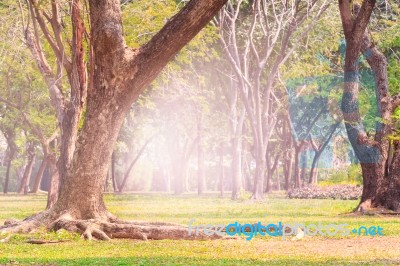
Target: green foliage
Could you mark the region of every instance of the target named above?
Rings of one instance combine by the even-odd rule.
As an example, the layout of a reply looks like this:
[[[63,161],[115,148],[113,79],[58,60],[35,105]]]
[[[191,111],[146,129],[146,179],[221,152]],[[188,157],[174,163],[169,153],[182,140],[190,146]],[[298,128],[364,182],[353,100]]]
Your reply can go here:
[[[359,164],[353,164],[342,170],[336,170],[330,174],[329,178],[318,183],[321,186],[326,186],[340,184],[361,185],[362,183],[362,179],[361,168]]]
[[[126,3],[123,7],[122,11],[123,17],[124,32],[127,44],[132,47],[137,48],[150,40],[152,36],[156,34],[172,16],[176,14],[183,5],[181,1],[177,2],[172,0],[161,1],[153,0],[149,1],[139,0]],[[178,67],[175,63],[174,67],[180,68],[184,68],[191,64],[193,58],[202,58],[202,60],[210,61],[214,57],[216,56],[216,52],[210,47],[218,37],[215,28],[209,25],[204,28],[179,54],[177,61],[182,67]]]

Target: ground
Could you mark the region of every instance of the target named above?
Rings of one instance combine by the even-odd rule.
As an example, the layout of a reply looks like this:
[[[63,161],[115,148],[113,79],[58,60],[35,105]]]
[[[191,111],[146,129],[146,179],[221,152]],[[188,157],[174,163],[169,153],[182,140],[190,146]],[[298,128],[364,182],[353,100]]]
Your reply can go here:
[[[173,241],[169,240],[155,241],[114,240],[110,241],[86,241],[66,232],[50,233],[39,232],[32,235],[14,235],[8,243],[0,243],[0,265],[6,264],[13,265],[25,264],[56,265],[224,265],[343,265],[375,265],[379,264],[392,265],[400,265],[400,217],[360,216],[347,215],[357,206],[358,201],[324,200],[307,200],[287,199],[281,194],[273,194],[261,203],[251,203],[246,200],[232,201],[227,198],[223,200],[212,194],[199,198],[195,195],[172,196],[168,195],[136,194],[106,195],[106,203],[110,210],[121,218],[129,220],[158,221],[171,222],[187,225],[191,219],[196,219],[195,224],[228,224],[236,221],[245,223],[268,222],[300,223],[349,224],[349,228],[364,226],[382,226],[384,237],[359,236],[339,237],[305,237],[297,241],[286,240],[276,237],[257,237],[250,241],[244,239],[195,241]],[[43,209],[46,203],[45,196],[10,196],[0,196],[0,224],[10,217],[21,219]],[[25,242],[33,239],[50,240],[62,240],[66,242],[50,244],[36,245]]]

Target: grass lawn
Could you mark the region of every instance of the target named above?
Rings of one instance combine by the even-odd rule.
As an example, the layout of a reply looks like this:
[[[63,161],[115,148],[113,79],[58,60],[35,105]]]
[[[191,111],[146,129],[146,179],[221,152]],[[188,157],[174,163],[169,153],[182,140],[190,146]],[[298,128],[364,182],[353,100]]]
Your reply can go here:
[[[264,203],[251,203],[245,200],[239,201],[232,201],[228,199],[221,199],[212,194],[202,197],[191,195],[176,196],[143,194],[130,194],[128,195],[106,195],[106,204],[112,212],[122,218],[132,220],[165,221],[187,225],[191,219],[196,219],[195,224],[228,224],[237,221],[243,223],[277,223],[281,221],[287,224],[297,223],[348,224],[350,229],[362,226],[382,226],[384,236],[357,236],[353,235],[345,237],[335,236],[308,236],[296,241],[291,240],[291,237],[284,240],[280,237],[255,237],[250,242],[242,238],[238,239],[203,241],[153,241],[115,240],[107,242],[96,241],[88,242],[66,232],[52,233],[38,233],[31,235],[16,235],[7,243],[0,243],[0,264],[19,265],[23,264],[58,265],[400,265],[400,217],[357,216],[347,215],[357,205],[357,201],[325,200],[309,200],[287,199],[281,194],[270,195]],[[43,209],[45,205],[45,196],[10,196],[0,196],[0,223],[9,218],[23,219],[27,216]],[[52,239],[67,239],[62,243],[39,245],[27,244],[26,240],[31,238]]]

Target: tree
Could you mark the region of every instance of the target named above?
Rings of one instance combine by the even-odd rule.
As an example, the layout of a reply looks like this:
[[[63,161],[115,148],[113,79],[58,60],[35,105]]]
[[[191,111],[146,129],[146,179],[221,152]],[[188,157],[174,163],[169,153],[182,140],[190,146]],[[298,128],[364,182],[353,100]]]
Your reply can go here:
[[[128,168],[125,173],[121,184],[118,188],[119,193],[123,192],[124,188],[129,177],[130,173],[132,169],[136,163],[138,161],[145,150],[147,146],[151,141],[155,135],[153,135],[147,140],[146,141],[138,152],[137,154],[129,165]]]
[[[311,167],[310,171],[309,182],[311,184],[316,184],[317,182],[317,173],[318,175],[317,168],[318,162],[322,154],[334,135],[338,127],[340,126],[341,122],[337,122],[334,124],[329,126],[328,132],[324,132],[322,140],[320,139],[317,143],[312,135],[310,135],[310,141],[313,149],[315,153],[313,158]]]
[[[306,36],[330,4],[323,1],[304,1],[288,2],[259,0],[253,1],[240,1],[230,1],[220,13],[217,20],[220,33],[220,38],[226,54],[231,64],[235,74],[236,84],[248,118],[253,140],[253,155],[256,165],[252,199],[263,199],[263,193],[264,187],[263,182],[266,169],[266,155],[269,142],[277,120],[277,111],[280,107],[274,92],[279,69],[283,65]],[[238,196],[232,195],[233,199]]]
[[[2,127],[1,131],[2,131],[7,142],[6,159],[6,165],[7,163],[6,170],[6,174],[3,186],[3,194],[7,194],[9,189],[10,173],[12,162],[14,158],[17,151],[17,146],[15,143],[15,132],[12,128],[8,128],[4,129],[4,126],[0,126]]]
[[[180,49],[185,45],[208,23],[219,9],[225,4],[226,0],[193,0],[187,3],[178,14],[171,18],[161,30],[146,44],[136,49],[128,48],[125,42],[122,26],[120,0],[89,0],[90,30],[90,67],[85,68],[84,43],[85,31],[82,10],[82,2],[75,0],[71,2],[72,33],[71,60],[65,60],[65,54],[60,55],[65,68],[71,72],[68,78],[71,91],[71,99],[62,118],[61,153],[62,158],[59,162],[59,169],[61,177],[61,183],[58,200],[52,208],[28,218],[21,223],[0,227],[2,231],[27,231],[41,225],[51,226],[55,230],[62,228],[83,233],[88,240],[93,237],[101,239],[117,238],[160,239],[169,238],[176,239],[189,237],[185,228],[171,225],[163,227],[159,224],[123,223],[107,211],[102,196],[107,170],[118,134],[125,116],[133,103],[143,91]],[[83,125],[74,144],[74,135],[78,127],[79,115],[82,111],[85,106],[85,113]],[[35,17],[40,25],[41,13],[36,2],[32,0],[30,6],[32,12],[36,12]],[[52,1],[53,15],[58,13],[58,1]],[[72,152],[71,160],[64,162],[63,154]],[[58,81],[50,79],[51,88],[62,92],[55,86]],[[49,20],[57,30],[60,21]],[[48,39],[49,44],[54,40]],[[60,167],[61,163],[67,167]],[[60,51],[55,49],[57,55]]]
[[[363,191],[360,204],[356,210],[361,211],[381,207],[393,210],[400,210],[400,180],[399,171],[400,153],[398,140],[394,140],[391,148],[389,138],[393,131],[393,123],[392,114],[399,105],[400,96],[396,95],[392,97],[389,91],[387,69],[387,61],[384,55],[371,39],[367,29],[368,24],[375,6],[376,0],[363,0],[361,7],[355,3],[352,7],[348,0],[339,0],[339,8],[347,46],[346,47],[344,83],[342,102],[342,108],[347,134],[355,153],[361,164],[363,179]],[[360,116],[359,105],[359,66],[358,62],[361,51],[375,75],[378,113],[380,120],[376,123],[375,134],[371,137],[367,135]],[[389,155],[392,148],[393,155]]]

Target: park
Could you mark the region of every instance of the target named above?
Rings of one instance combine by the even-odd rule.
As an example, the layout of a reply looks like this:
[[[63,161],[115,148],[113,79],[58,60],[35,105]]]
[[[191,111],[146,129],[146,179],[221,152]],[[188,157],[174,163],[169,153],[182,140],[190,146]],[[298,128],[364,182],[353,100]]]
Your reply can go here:
[[[278,0],[0,0],[0,206],[0,265],[400,265],[400,4],[399,0],[337,0],[286,1]]]

